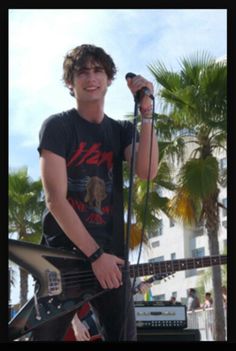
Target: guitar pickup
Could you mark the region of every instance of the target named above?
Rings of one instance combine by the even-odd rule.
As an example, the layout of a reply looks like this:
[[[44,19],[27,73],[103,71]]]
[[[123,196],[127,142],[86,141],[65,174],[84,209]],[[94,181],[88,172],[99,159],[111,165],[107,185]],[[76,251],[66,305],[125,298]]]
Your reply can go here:
[[[48,295],[50,296],[59,295],[62,291],[61,281],[60,276],[56,271],[53,271],[47,270],[47,274],[48,290]]]

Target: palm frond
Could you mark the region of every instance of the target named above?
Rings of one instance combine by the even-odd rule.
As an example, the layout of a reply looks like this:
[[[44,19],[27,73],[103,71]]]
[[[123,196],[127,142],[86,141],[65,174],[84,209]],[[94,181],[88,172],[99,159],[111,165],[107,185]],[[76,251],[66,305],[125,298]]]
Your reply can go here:
[[[211,194],[215,192],[217,188],[217,183],[219,179],[219,175],[218,162],[216,158],[211,156],[209,156],[204,159],[191,159],[185,163],[180,172],[180,178],[181,186],[185,188],[192,197],[193,198],[199,198],[203,199],[207,197]]]

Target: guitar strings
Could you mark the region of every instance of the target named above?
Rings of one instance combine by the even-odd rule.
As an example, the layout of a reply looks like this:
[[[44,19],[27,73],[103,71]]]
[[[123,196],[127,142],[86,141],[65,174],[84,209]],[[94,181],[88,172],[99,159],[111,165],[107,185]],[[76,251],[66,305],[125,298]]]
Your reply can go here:
[[[62,280],[63,281],[61,282],[66,284],[66,287],[73,288],[79,287],[80,283],[83,283],[83,285],[98,283],[98,281],[97,279],[91,270],[86,270],[88,271],[79,272],[61,273]],[[122,269],[122,273],[123,272],[126,270]]]
[[[78,271],[78,272],[74,271],[65,273],[61,272],[62,282],[67,286],[71,288],[75,288],[79,286],[78,284],[91,284],[98,283],[98,281],[93,272],[91,269],[87,269],[89,270]],[[130,266],[128,270],[132,273],[136,272],[136,275],[140,276],[144,276],[156,274],[162,274],[166,275],[166,274],[170,275],[174,272],[175,272],[173,265],[171,266],[172,270],[165,265],[163,267],[160,265],[157,271],[153,266],[150,271],[150,264],[146,264],[148,265],[143,265],[135,268],[135,267]],[[124,267],[120,266],[121,271],[125,273],[125,271]],[[181,260],[176,260],[180,263],[185,261],[185,259]],[[194,263],[192,269],[193,268],[199,268],[201,267],[196,267]],[[193,263],[196,260],[194,259],[193,259]],[[175,259],[171,262],[174,263]],[[215,263],[219,265],[219,262]],[[190,269],[190,267],[187,268]],[[212,256],[211,259],[213,258]]]
[[[98,283],[98,281],[94,274],[91,270],[86,270],[88,271],[78,272],[73,272],[61,273],[62,281],[68,288],[75,288],[80,286],[80,284],[87,285],[91,284]],[[126,270],[121,268],[121,269],[123,273],[128,270]]]
[[[84,285],[98,283],[98,281],[94,274],[91,270],[86,270],[82,272],[73,272],[61,273],[62,281],[62,283],[66,284],[66,287],[70,288],[74,288],[79,287],[81,283]],[[142,276],[155,274],[159,274],[161,272],[143,272],[143,270],[142,269],[142,274],[139,274],[139,276]],[[121,268],[122,272],[123,273],[127,271],[131,272],[135,270],[131,268],[132,269],[126,270]]]

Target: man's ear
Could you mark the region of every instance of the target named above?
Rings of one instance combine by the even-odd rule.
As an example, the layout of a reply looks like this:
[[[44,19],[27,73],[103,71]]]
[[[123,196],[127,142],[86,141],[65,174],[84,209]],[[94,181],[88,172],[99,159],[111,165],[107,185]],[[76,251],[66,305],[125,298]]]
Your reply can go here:
[[[69,90],[73,90],[73,85],[70,83],[66,83],[66,87],[67,86]]]
[[[70,92],[70,95],[74,97],[75,96],[73,88],[73,85],[72,84],[67,82],[66,85]]]
[[[109,87],[112,83],[112,80],[110,79],[108,79],[108,85]]]

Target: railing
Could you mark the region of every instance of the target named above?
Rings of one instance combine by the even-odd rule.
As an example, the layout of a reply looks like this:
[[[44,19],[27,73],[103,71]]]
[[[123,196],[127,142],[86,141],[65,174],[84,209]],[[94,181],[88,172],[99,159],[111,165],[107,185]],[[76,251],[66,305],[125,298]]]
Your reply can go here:
[[[188,311],[187,314],[187,322],[188,328],[195,329],[199,329],[199,330],[201,334],[201,341],[214,341],[213,334],[213,326],[214,321],[213,312],[213,308],[209,308],[205,309],[199,309],[192,311]],[[227,310],[228,309],[224,308],[225,326],[226,330],[225,331],[226,336],[227,334]]]

